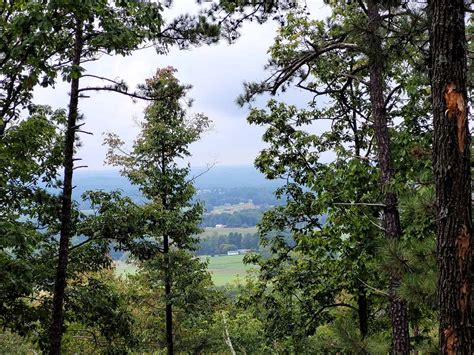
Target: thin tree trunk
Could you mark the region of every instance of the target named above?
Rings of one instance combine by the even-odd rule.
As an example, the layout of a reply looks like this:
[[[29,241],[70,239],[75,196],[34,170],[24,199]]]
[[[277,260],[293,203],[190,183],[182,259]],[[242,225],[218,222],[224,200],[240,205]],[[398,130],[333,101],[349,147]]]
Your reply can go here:
[[[165,281],[165,297],[166,301],[165,312],[166,333],[167,355],[174,355],[173,330],[173,323],[172,306],[170,298],[171,296],[171,287],[172,283],[171,276],[171,269],[169,253],[169,235],[165,234],[163,238],[164,269]],[[161,172],[163,176],[167,176],[167,170],[166,159],[165,155],[166,147],[162,145],[161,148]],[[169,198],[169,194],[166,188],[162,196],[161,196],[163,207],[167,210],[169,206],[168,202]]]
[[[72,183],[74,163],[73,157],[74,155],[75,133],[77,129],[76,124],[78,113],[78,98],[79,78],[73,78],[71,81],[71,87],[69,109],[64,151],[64,180],[62,196],[62,204],[60,242],[53,300],[53,307],[50,331],[50,354],[56,355],[61,353],[61,342],[63,327],[63,310],[66,284],[67,282],[66,277],[68,261],[68,250],[72,232],[71,210],[72,206]],[[82,22],[77,20],[75,32],[74,54],[73,65],[79,66],[80,62],[83,44],[82,35]]]
[[[362,339],[363,339],[367,336],[368,332],[368,302],[365,288],[361,283],[358,287],[358,296],[357,300],[358,304],[359,329],[361,334]]]
[[[2,121],[0,124],[0,138],[2,138],[4,136],[6,128],[7,123]]]
[[[471,221],[470,151],[470,135],[468,126],[466,80],[467,69],[465,29],[465,6],[463,0],[432,0],[430,4],[431,27],[430,31],[431,43],[431,75],[433,110],[434,140],[433,147],[433,165],[436,189],[437,217],[437,252],[439,272],[438,285],[438,296],[440,317],[439,338],[439,351],[444,354],[472,354],[474,350],[473,344],[474,340],[471,303],[472,273]]]
[[[388,130],[388,121],[385,103],[384,93],[382,48],[381,41],[377,34],[378,29],[380,28],[381,20],[376,0],[368,0],[368,6],[369,24],[368,28],[369,44],[369,72],[370,76],[369,85],[370,96],[372,107],[372,116],[378,149],[378,155],[381,183],[381,188],[384,194],[384,219],[386,239],[390,241],[398,241],[402,235],[397,197],[395,193],[391,191],[391,185],[394,179],[394,173],[391,156],[390,140]],[[395,269],[390,275],[389,293],[390,297],[390,312],[392,327],[392,352],[398,354],[409,354],[409,332],[407,312],[407,307],[404,301],[397,296],[396,291],[400,284],[400,276]]]
[[[163,247],[165,262],[165,291],[166,307],[165,311],[166,325],[166,337],[167,351],[168,355],[174,355],[173,332],[172,307],[170,300],[171,292],[170,267],[169,252],[169,238],[167,234],[164,237],[164,249]]]

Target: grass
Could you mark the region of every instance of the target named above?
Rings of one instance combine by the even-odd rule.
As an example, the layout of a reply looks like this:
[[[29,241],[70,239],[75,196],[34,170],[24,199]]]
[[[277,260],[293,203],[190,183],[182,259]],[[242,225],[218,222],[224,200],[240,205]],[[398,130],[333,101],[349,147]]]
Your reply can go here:
[[[235,282],[237,280],[244,280],[248,270],[252,269],[255,266],[242,264],[244,255],[236,255],[230,256],[224,255],[226,256],[202,257],[204,259],[208,258],[209,262],[208,269],[211,273],[213,282],[216,286],[220,286]],[[136,266],[123,261],[115,261],[115,270],[117,275],[124,276],[134,274],[137,270]]]
[[[221,228],[209,227],[204,228],[204,232],[198,235],[201,238],[203,238],[215,235],[227,235],[231,233],[241,233],[242,235],[249,234],[253,234],[257,233],[257,227],[229,227]]]
[[[242,280],[245,279],[248,270],[252,269],[254,267],[251,265],[244,265],[243,260],[244,255],[233,255],[231,256],[225,256],[203,257],[209,259],[208,270],[211,272],[213,281],[216,286],[221,286],[235,281],[238,279]]]

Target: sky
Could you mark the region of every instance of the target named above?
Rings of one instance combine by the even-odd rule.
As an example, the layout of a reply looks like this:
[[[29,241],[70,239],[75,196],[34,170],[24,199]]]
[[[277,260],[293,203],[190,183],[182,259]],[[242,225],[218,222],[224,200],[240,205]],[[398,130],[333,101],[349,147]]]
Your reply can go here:
[[[193,85],[189,95],[195,101],[189,113],[202,113],[208,116],[213,123],[211,130],[205,133],[201,140],[191,145],[190,150],[192,154],[189,162],[194,166],[203,166],[214,163],[225,166],[234,165],[252,165],[257,153],[266,146],[261,140],[264,128],[250,125],[246,122],[248,108],[241,108],[235,103],[236,99],[243,91],[243,81],[254,81],[265,78],[264,66],[269,58],[267,51],[272,44],[278,28],[277,23],[271,21],[261,25],[254,23],[246,23],[241,30],[242,35],[232,46],[223,41],[217,44],[185,50],[172,48],[167,55],[158,55],[153,48],[137,51],[127,57],[103,55],[98,61],[85,64],[87,73],[117,79],[124,79],[131,90],[155,73],[158,68],[171,66],[177,69],[176,77],[183,83]],[[82,129],[93,133],[93,135],[80,134],[82,144],[76,156],[82,158],[81,165],[87,165],[90,170],[112,169],[104,164],[106,148],[102,145],[104,132],[112,132],[118,134],[130,147],[139,131],[137,123],[143,116],[143,110],[147,103],[138,101],[134,103],[130,98],[119,94],[107,92],[90,92],[90,98],[80,100],[80,111],[85,117],[85,124]],[[54,89],[37,88],[34,94],[36,104],[50,104],[53,108],[66,108],[68,102],[69,84],[60,82]],[[297,90],[292,90],[276,98],[297,105],[302,105],[309,100],[306,94]],[[321,0],[306,0],[311,12],[311,18],[325,18],[329,12]],[[192,11],[195,7],[194,0],[177,0],[168,15]],[[81,82],[81,87],[98,83],[85,78]],[[264,107],[267,96],[257,100],[256,106]]]

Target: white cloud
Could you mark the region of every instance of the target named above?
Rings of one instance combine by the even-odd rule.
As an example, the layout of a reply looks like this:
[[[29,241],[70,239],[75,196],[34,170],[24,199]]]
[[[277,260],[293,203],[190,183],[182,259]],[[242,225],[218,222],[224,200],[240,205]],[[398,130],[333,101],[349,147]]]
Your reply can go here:
[[[247,110],[236,107],[235,101],[238,95],[242,93],[242,82],[262,79],[265,75],[262,69],[268,58],[267,51],[275,36],[277,25],[271,22],[262,25],[247,23],[243,28],[241,37],[233,46],[223,42],[215,45],[200,47],[185,51],[173,49],[165,56],[158,56],[153,48],[138,51],[129,57],[109,56],[104,55],[99,61],[87,64],[87,72],[91,74],[124,79],[129,85],[131,89],[153,75],[157,68],[171,65],[178,70],[177,76],[184,83],[194,85],[190,95],[195,101],[192,111],[205,113],[214,123],[214,130],[206,134],[201,141],[193,144],[191,148],[193,156],[190,162],[194,165],[203,165],[214,160],[224,165],[252,164],[255,157],[263,145],[260,139],[264,129],[248,125],[246,121]],[[142,117],[142,113],[146,103],[142,102],[133,103],[131,99],[114,93],[91,93],[89,99],[80,99],[80,111],[86,116],[84,130],[93,132],[94,136],[82,135],[83,144],[77,155],[83,159],[82,163],[94,170],[106,168],[102,165],[105,155],[105,149],[102,145],[102,132],[115,132],[130,144],[138,132],[136,120]],[[35,94],[35,102],[51,104],[54,108],[67,107],[69,89],[67,83],[59,83],[55,89],[36,89]],[[311,11],[319,17],[327,14],[327,10],[322,8],[322,1],[308,1]],[[179,13],[190,9],[193,0],[179,1],[170,12]],[[292,91],[285,99],[301,105],[308,99],[299,92]],[[82,79],[81,86],[92,84],[91,79]],[[265,103],[262,98],[259,103]]]

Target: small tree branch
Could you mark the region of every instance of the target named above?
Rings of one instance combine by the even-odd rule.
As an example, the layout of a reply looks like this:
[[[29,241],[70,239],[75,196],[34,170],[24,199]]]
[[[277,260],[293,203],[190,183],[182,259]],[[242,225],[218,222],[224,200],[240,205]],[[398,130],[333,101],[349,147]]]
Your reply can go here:
[[[358,45],[351,43],[338,42],[326,46],[321,48],[317,48],[314,52],[310,52],[304,53],[301,57],[294,60],[287,66],[281,70],[279,72],[271,85],[271,94],[275,95],[279,87],[284,83],[290,78],[304,65],[316,59],[322,55],[328,52],[335,50],[344,50],[342,49],[350,50],[354,50],[359,49]]]
[[[123,85],[124,83],[119,81],[108,78],[95,75],[91,74],[85,74],[80,77],[82,78],[89,77],[105,81],[118,85]]]
[[[208,172],[215,166],[217,165],[217,162],[214,161],[213,163],[207,165],[205,170],[202,172],[194,176],[190,179],[186,182],[188,183],[191,183],[195,181],[198,178],[202,176]]]
[[[396,92],[402,88],[404,87],[400,84],[393,88],[388,94],[386,98],[384,106],[387,107],[392,97]]]
[[[89,166],[85,165],[78,165],[80,166],[73,167],[73,171],[74,170],[82,168],[86,168]]]
[[[386,231],[385,228],[378,224],[373,221],[372,220],[368,215],[364,213],[364,214],[371,224],[378,228],[379,229],[385,232]]]
[[[82,133],[90,135],[93,135],[93,133],[91,132],[80,130],[75,131],[78,133]]]
[[[332,204],[334,205],[347,206],[365,206],[382,207],[386,207],[386,205],[385,204],[377,203],[370,203],[356,202],[352,202],[344,203],[342,202],[338,203],[336,202]]]
[[[158,98],[157,98],[141,95],[135,92],[131,93],[125,91],[119,88],[105,86],[103,87],[88,87],[82,88],[78,90],[79,93],[89,91],[105,91],[114,92],[131,97],[132,98],[149,101],[154,101],[160,99]]]
[[[358,279],[359,281],[367,287],[372,290],[378,293],[387,297],[390,297],[390,295],[386,292],[373,287],[374,286],[371,286],[359,278]]]

